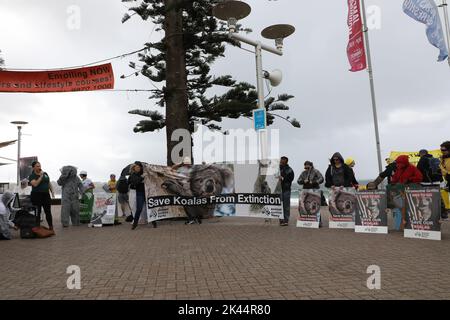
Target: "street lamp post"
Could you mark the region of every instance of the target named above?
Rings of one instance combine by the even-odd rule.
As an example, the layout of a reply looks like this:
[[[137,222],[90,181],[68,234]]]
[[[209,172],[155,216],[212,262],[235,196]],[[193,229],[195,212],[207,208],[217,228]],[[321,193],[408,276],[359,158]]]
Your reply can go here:
[[[275,76],[279,79],[272,79],[272,75],[263,70],[262,61],[262,50],[281,56],[283,55],[283,39],[291,35],[295,32],[295,28],[291,25],[283,24],[274,25],[267,28],[262,31],[262,36],[267,39],[275,40],[276,48],[264,44],[259,41],[252,40],[237,33],[237,21],[246,17],[251,13],[251,7],[243,1],[238,1],[230,0],[216,5],[213,9],[213,15],[217,18],[228,22],[229,34],[230,38],[250,45],[255,48],[256,71],[258,99],[258,111],[263,113],[264,117],[264,122],[260,127],[256,128],[256,120],[255,123],[255,129],[259,132],[261,155],[261,160],[268,160],[268,148],[266,113],[264,91],[264,78],[274,80],[275,86],[281,82],[281,75],[277,69]],[[256,116],[254,111],[254,113],[254,119]]]
[[[17,186],[21,185],[20,184],[20,165],[21,147],[21,137],[22,135],[21,130],[24,125],[28,124],[28,122],[22,121],[14,121],[10,124],[16,125],[18,130],[18,143],[17,162]]]

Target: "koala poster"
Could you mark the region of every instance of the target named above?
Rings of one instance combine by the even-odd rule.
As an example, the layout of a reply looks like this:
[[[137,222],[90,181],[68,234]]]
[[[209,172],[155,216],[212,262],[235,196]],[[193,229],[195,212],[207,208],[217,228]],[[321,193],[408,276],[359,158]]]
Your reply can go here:
[[[405,230],[405,237],[410,238],[416,238],[436,240],[441,240],[440,224],[439,222],[441,214],[441,198],[439,189],[407,189],[405,193],[406,199],[407,224]]]
[[[177,167],[170,167],[150,165],[146,165],[144,171],[147,199],[147,214],[149,222],[163,219],[190,216],[200,216],[204,218],[216,216],[223,217],[232,216],[261,217],[278,219],[282,213],[281,197],[280,196],[281,190],[277,176],[279,165],[278,161],[271,161],[263,165],[259,163],[251,164],[235,164],[229,163],[205,165],[188,165]]]
[[[319,228],[320,221],[321,197],[321,190],[304,190],[300,193],[299,202],[299,213],[297,223],[297,227],[310,228]]]
[[[373,191],[362,191],[356,193],[357,205],[357,209],[355,219],[355,232],[360,233],[375,233],[386,234],[388,233],[387,214],[387,196],[386,191],[381,191],[375,190]]]
[[[329,223],[329,227],[332,228],[353,229],[354,227],[355,216],[357,208],[356,192],[353,188],[335,187],[330,190],[329,206],[330,216]]]

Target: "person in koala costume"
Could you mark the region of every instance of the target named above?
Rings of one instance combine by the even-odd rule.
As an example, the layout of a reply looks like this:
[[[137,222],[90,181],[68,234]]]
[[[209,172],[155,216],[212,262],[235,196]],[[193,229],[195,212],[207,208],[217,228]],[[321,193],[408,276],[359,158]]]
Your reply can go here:
[[[0,240],[10,240],[12,237],[10,229],[10,227],[14,227],[14,225],[11,221],[10,217],[12,213],[11,210],[11,205],[16,195],[11,192],[6,192],[1,196],[0,207]]]
[[[73,226],[80,226],[80,212],[79,197],[83,190],[83,186],[81,180],[77,174],[77,168],[70,166],[64,166],[61,170],[61,175],[57,181],[58,185],[62,187],[61,208],[61,222],[64,228],[69,227],[71,221]]]

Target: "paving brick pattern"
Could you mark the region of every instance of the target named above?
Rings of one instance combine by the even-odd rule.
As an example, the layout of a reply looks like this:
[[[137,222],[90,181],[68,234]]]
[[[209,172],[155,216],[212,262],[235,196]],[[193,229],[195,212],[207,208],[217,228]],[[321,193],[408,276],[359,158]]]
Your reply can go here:
[[[56,228],[57,235],[49,239],[21,240],[16,233],[14,241],[0,241],[0,299],[254,299],[450,299],[450,224],[446,221],[443,226],[443,241],[404,239],[402,233],[393,231],[388,235],[370,235],[356,234],[350,230],[332,230],[325,227],[319,230],[299,229],[295,227],[295,209],[289,227],[279,227],[278,222],[266,223],[260,219],[234,218],[212,219],[200,225],[186,225],[181,221],[161,222],[156,230],[149,226],[140,226],[133,232],[129,224],[93,229],[86,227]],[[369,276],[366,272],[369,265],[378,265],[381,269],[381,290],[369,290],[365,284]],[[71,264],[81,267],[81,290],[69,290],[65,284],[69,276],[66,271]],[[59,207],[53,207],[54,216],[58,226]]]

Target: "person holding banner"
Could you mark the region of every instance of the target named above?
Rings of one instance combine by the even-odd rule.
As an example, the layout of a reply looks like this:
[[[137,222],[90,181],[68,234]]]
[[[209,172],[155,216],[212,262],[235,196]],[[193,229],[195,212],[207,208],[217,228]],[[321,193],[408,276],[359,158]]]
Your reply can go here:
[[[140,161],[136,161],[131,169],[131,174],[128,180],[131,189],[135,190],[136,194],[136,209],[132,226],[132,230],[136,229],[138,225],[140,217],[146,203],[146,196],[144,180],[144,174],[143,165]],[[157,226],[156,221],[153,221],[152,224],[155,229]]]
[[[304,164],[304,170],[298,179],[297,182],[301,187],[302,185],[304,190],[320,189],[320,185],[324,182],[324,178],[320,171],[314,168],[314,164],[310,161],[306,161]],[[321,193],[321,205],[324,206],[328,205],[322,191]]]

